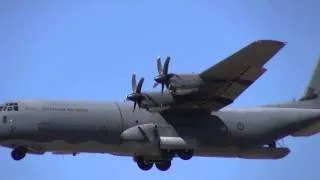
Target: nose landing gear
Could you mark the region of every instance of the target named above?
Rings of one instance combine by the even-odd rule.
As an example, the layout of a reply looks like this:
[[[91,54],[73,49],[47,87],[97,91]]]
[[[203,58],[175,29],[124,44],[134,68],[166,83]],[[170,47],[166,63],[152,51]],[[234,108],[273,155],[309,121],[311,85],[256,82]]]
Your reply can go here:
[[[22,159],[26,156],[27,150],[26,148],[22,147],[18,147],[14,149],[13,149],[11,153],[11,155],[12,159],[13,159],[17,161],[21,160]]]

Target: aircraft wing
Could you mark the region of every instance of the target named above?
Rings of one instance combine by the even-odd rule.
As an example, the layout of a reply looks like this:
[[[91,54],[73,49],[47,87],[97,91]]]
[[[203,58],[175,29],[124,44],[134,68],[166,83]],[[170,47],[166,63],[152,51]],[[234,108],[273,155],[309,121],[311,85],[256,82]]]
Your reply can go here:
[[[260,40],[252,43],[241,49],[235,53],[223,60],[200,73],[200,77],[205,81],[209,83],[220,82],[218,88],[212,89],[212,93],[210,98],[205,101],[200,102],[200,107],[207,108],[214,110],[218,110],[230,104],[253,83],[267,70],[263,66],[276,54],[285,46],[285,43],[283,42],[272,40]]]

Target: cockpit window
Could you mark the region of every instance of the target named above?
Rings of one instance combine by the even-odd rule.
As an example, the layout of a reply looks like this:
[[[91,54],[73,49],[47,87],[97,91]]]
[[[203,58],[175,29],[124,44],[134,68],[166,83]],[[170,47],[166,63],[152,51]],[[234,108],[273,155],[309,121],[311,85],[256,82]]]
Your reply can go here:
[[[12,109],[12,106],[8,106],[7,109],[7,111],[12,111],[13,107]]]
[[[1,105],[0,107],[0,111],[19,111],[19,107],[18,103],[6,103],[5,105]]]

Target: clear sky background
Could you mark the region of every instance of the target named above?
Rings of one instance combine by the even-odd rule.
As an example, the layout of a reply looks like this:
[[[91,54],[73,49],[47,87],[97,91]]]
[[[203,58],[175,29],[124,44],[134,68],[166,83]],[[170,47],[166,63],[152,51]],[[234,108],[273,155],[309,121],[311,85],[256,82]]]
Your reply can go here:
[[[292,0],[234,0],[208,1],[172,0],[152,1],[143,0],[103,1],[59,1],[12,1],[0,0],[0,66],[2,79],[0,87],[0,102],[19,99],[54,99],[111,101],[123,101],[127,94],[131,92],[131,73],[136,71],[138,78],[143,75],[146,79],[143,90],[152,90],[153,78],[156,73],[156,56],[172,56],[170,71],[177,72],[199,72],[223,59],[253,41],[260,39],[272,39],[284,41],[288,43],[267,65],[268,71],[240,97],[232,106],[237,107],[247,107],[263,104],[290,101],[301,96],[308,82],[320,52],[320,2],[313,0],[298,1]],[[85,154],[74,157],[70,156],[57,156],[49,154],[42,156],[30,155],[20,162],[14,162],[10,156],[10,150],[0,147],[0,179],[6,180],[31,179],[44,179],[48,180],[65,179],[122,179],[126,178],[153,179],[262,179],[320,180],[320,135],[306,138],[286,138],[283,143],[293,151],[282,160],[254,160],[211,158],[195,158],[189,161],[174,160],[171,169],[167,172],[161,172],[156,169],[146,172],[141,171],[130,158],[96,154]]]

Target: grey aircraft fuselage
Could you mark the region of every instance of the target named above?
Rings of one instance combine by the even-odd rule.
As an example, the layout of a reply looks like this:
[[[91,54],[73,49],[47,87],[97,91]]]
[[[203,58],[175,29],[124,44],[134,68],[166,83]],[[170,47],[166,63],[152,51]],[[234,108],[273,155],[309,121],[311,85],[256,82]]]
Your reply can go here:
[[[2,121],[6,116],[6,122],[1,122],[0,131],[0,141],[1,145],[12,148],[17,147],[27,147],[35,153],[41,154],[45,152],[76,153],[88,152],[93,153],[107,153],[124,156],[149,156],[154,158],[159,157],[159,145],[153,132],[155,127],[161,137],[181,137],[193,146],[184,148],[193,148],[195,156],[205,156],[240,157],[249,158],[253,154],[248,154],[244,151],[238,152],[230,151],[233,147],[243,149],[261,148],[265,145],[289,135],[314,122],[320,118],[320,109],[303,109],[268,107],[262,107],[242,109],[225,109],[202,115],[185,112],[167,113],[149,112],[144,109],[137,109],[133,112],[131,103],[108,103],[65,101],[19,101],[19,111],[0,112]],[[162,146],[166,148],[181,148],[169,143]],[[268,158],[280,158],[288,154],[288,149],[282,155]],[[140,129],[146,132],[146,136],[141,137]],[[149,141],[144,140],[149,137]]]

